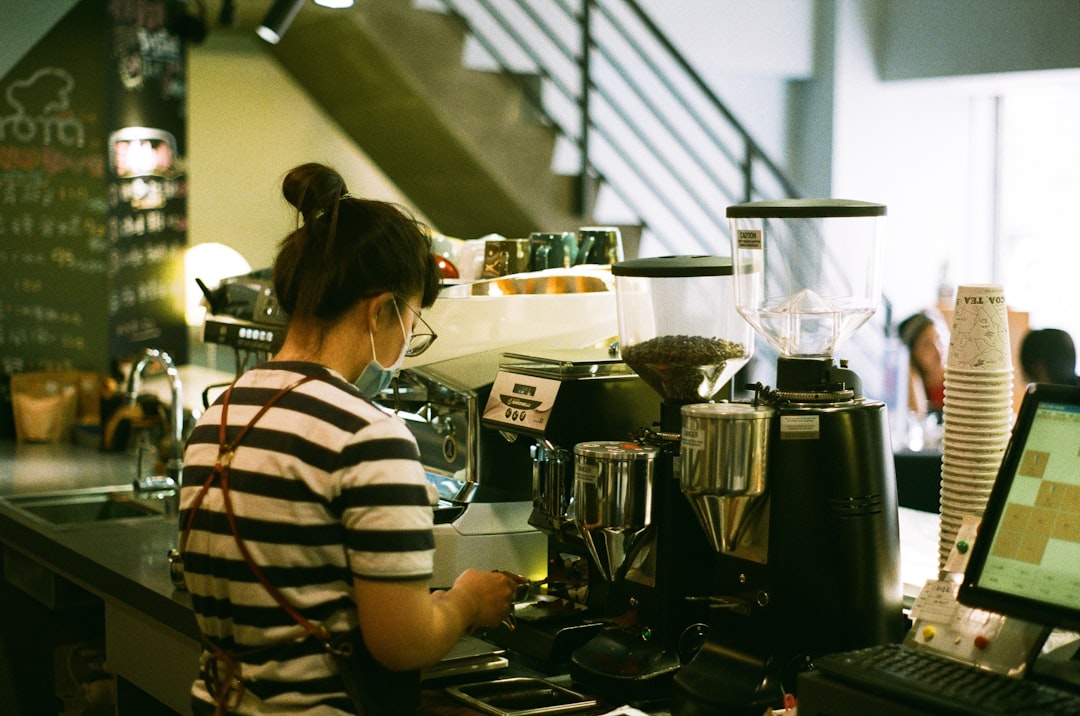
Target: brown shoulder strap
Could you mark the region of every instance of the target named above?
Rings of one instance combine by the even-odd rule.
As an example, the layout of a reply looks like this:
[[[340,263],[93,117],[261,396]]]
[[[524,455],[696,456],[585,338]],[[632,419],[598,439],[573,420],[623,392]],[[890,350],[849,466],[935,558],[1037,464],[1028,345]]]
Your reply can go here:
[[[180,541],[180,551],[184,552],[188,536],[192,528],[194,515],[210,488],[217,482],[221,490],[227,519],[236,544],[250,569],[269,594],[303,629],[325,643],[329,641],[330,635],[324,627],[314,625],[302,615],[266,577],[251,555],[237,528],[229,488],[229,471],[233,456],[240,442],[257,421],[283,396],[300,385],[318,376],[308,375],[287,386],[271,397],[231,441],[226,442],[229,400],[233,387],[229,387],[223,397],[222,414],[219,431],[219,450],[216,463],[210,475],[200,489],[190,509]]]

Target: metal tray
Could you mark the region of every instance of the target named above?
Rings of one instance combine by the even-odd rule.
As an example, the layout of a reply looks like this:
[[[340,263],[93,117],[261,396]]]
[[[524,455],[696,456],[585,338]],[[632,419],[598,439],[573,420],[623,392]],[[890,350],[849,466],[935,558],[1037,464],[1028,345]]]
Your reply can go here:
[[[498,670],[508,667],[509,662],[505,655],[507,650],[472,636],[465,635],[439,663],[421,671],[421,681],[427,681],[468,674],[476,674]]]
[[[451,696],[484,712],[498,716],[529,716],[545,714],[560,714],[583,710],[598,705],[596,700],[539,678],[523,677],[515,677],[450,687],[446,690]]]
[[[586,605],[577,603],[566,599],[545,595],[537,595],[535,598],[514,604],[513,611],[514,618],[518,620],[534,622],[576,619],[587,609]]]

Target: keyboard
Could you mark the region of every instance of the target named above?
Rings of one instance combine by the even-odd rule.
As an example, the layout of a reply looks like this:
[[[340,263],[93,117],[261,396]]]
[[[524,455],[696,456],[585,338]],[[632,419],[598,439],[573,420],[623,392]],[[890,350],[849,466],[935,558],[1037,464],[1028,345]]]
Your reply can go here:
[[[925,651],[918,651],[902,644],[887,644],[814,658],[815,670],[835,680],[904,703],[925,708],[927,713],[972,716],[990,716],[998,714],[1013,716],[1032,714],[1061,716],[1080,715],[1080,694],[1043,683],[996,674]]]

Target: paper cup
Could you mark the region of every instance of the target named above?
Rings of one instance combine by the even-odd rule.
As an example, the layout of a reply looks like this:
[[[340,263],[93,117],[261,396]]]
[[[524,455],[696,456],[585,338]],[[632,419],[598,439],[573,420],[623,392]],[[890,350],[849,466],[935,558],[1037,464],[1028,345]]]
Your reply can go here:
[[[978,479],[963,477],[951,477],[943,475],[938,492],[951,496],[966,497],[988,497],[996,480],[996,476],[986,476]]]
[[[962,472],[973,476],[985,474],[995,475],[1000,466],[1002,454],[979,456],[972,454],[958,455],[956,451],[951,450],[943,453],[942,458],[942,466],[954,472]]]
[[[1014,369],[997,371],[975,370],[967,371],[955,369],[945,369],[944,380],[946,384],[960,385],[977,389],[989,387],[1003,387],[1012,384],[1014,376]]]
[[[971,422],[957,418],[944,422],[943,436],[953,436],[963,439],[971,439],[981,441],[1008,440],[1011,433],[1011,423],[997,426],[994,430],[989,426],[978,421]]]
[[[989,382],[1010,380],[1014,375],[1014,368],[1010,367],[994,369],[983,366],[977,367],[965,367],[957,365],[947,365],[945,369],[945,379],[963,380],[982,383]]]
[[[990,495],[992,491],[992,484],[980,486],[955,486],[950,483],[943,483],[939,493],[943,500],[971,501],[986,500]]]
[[[1003,441],[986,444],[978,442],[956,440],[956,438],[943,440],[942,447],[943,453],[948,452],[955,457],[962,457],[966,455],[974,455],[978,457],[1003,456],[1007,443]]]
[[[954,409],[998,412],[996,411],[1011,411],[1012,403],[1011,398],[994,396],[979,397],[951,395],[946,389],[945,405],[949,406]]]
[[[1004,371],[1012,368],[1007,309],[1003,287],[995,284],[958,285],[945,368],[957,371]]]
[[[962,457],[957,457],[954,450],[947,454],[943,453],[942,460],[942,467],[943,475],[977,478],[995,478],[1000,466],[1003,453],[988,454],[980,458],[966,456]]]
[[[957,500],[966,500],[968,501],[981,499],[984,500],[990,496],[993,486],[993,482],[988,482],[984,484],[973,485],[955,484],[951,481],[943,481],[939,491],[940,496],[944,499]]]
[[[948,424],[950,418],[976,426],[987,426],[1005,424],[1011,424],[1013,419],[1011,407],[995,409],[979,409],[954,406],[946,403],[943,410],[944,424]]]
[[[941,473],[941,483],[959,488],[964,487],[985,487],[996,481],[1000,466],[999,460],[996,467],[992,464],[982,467],[959,464],[953,464],[943,465]]]

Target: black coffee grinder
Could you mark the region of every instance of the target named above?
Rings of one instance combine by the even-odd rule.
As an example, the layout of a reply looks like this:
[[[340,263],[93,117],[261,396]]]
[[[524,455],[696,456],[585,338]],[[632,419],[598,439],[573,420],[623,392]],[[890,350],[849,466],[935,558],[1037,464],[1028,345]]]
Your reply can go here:
[[[734,302],[740,314],[779,352],[775,390],[758,385],[754,402],[724,406],[686,406],[684,413],[681,466],[683,488],[713,546],[710,627],[703,646],[675,677],[674,715],[760,714],[765,707],[779,708],[815,655],[902,639],[906,626],[902,612],[897,505],[886,405],[863,397],[859,378],[844,362],[833,363],[834,350],[875,312],[880,297],[882,204],[833,200],[794,200],[729,206],[735,276]]]
[[[590,691],[631,703],[670,700],[674,676],[699,644],[710,611],[707,601],[698,597],[709,592],[713,552],[704,533],[697,526],[691,506],[681,493],[676,469],[682,405],[729,396],[731,378],[751,359],[753,334],[732,303],[734,274],[730,259],[710,256],[674,256],[623,261],[614,265],[621,357],[661,398],[658,425],[652,411],[637,416],[642,427],[635,443],[575,445],[573,521],[603,579],[590,588],[605,588],[608,626],[572,654],[570,674]]]

